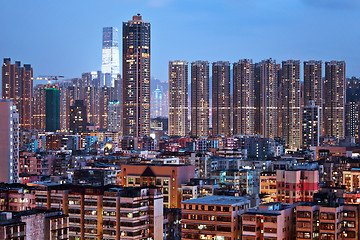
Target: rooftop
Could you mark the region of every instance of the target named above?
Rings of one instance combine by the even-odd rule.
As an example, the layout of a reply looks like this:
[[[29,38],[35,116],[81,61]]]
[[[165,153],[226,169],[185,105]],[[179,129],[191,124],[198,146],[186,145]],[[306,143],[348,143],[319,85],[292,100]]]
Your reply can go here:
[[[208,196],[200,198],[192,199],[180,202],[183,204],[198,204],[217,205],[227,205],[242,204],[250,199],[247,197],[224,196],[223,196],[213,195],[212,196]]]

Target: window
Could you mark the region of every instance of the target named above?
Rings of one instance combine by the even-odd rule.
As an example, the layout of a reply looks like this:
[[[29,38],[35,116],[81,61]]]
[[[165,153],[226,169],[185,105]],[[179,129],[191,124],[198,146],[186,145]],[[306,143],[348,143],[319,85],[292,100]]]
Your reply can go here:
[[[128,184],[134,184],[134,178],[132,177],[128,177]]]
[[[161,179],[156,179],[156,185],[161,185]]]
[[[297,213],[297,217],[300,218],[311,218],[311,212],[305,211],[298,211]]]

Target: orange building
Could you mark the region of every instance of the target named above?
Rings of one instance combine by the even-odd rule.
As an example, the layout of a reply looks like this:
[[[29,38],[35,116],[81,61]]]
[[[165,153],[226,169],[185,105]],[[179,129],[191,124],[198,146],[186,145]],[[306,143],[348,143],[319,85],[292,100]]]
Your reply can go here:
[[[195,178],[195,167],[192,165],[169,165],[171,164],[163,165],[141,164],[134,164],[130,165],[121,165],[121,184],[125,187],[152,186],[156,186],[162,189],[163,197],[164,208],[180,208],[181,196],[182,191],[181,185],[189,182],[191,178]]]

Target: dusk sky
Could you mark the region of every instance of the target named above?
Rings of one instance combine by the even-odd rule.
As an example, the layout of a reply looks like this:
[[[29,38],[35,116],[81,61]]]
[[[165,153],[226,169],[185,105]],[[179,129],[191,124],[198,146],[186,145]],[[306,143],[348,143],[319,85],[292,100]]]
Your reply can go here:
[[[141,13],[144,20],[151,22],[151,76],[168,81],[168,60],[185,60],[189,62],[197,60],[217,61],[221,60],[233,62],[243,58],[252,58],[255,62],[271,57],[279,62],[288,59],[298,59],[302,61],[311,59],[327,61],[332,60],[345,60],[347,64],[347,76],[360,76],[360,5],[358,0],[157,0],[25,0],[15,1],[9,0],[0,0],[0,15],[2,19],[0,43],[0,59],[7,57],[32,64],[35,76],[47,74],[54,75],[63,75],[67,78],[80,77],[82,72],[101,70],[102,28],[108,26],[118,27],[121,40],[122,30],[122,22],[130,20],[136,13]],[[122,45],[120,40],[120,57]]]

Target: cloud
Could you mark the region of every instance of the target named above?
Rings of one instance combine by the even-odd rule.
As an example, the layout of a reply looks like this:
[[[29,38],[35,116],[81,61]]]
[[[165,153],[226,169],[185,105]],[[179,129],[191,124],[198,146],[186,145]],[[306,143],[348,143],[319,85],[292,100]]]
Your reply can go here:
[[[311,6],[320,8],[335,9],[349,9],[358,8],[359,6],[359,1],[357,0],[300,0],[305,4]]]

